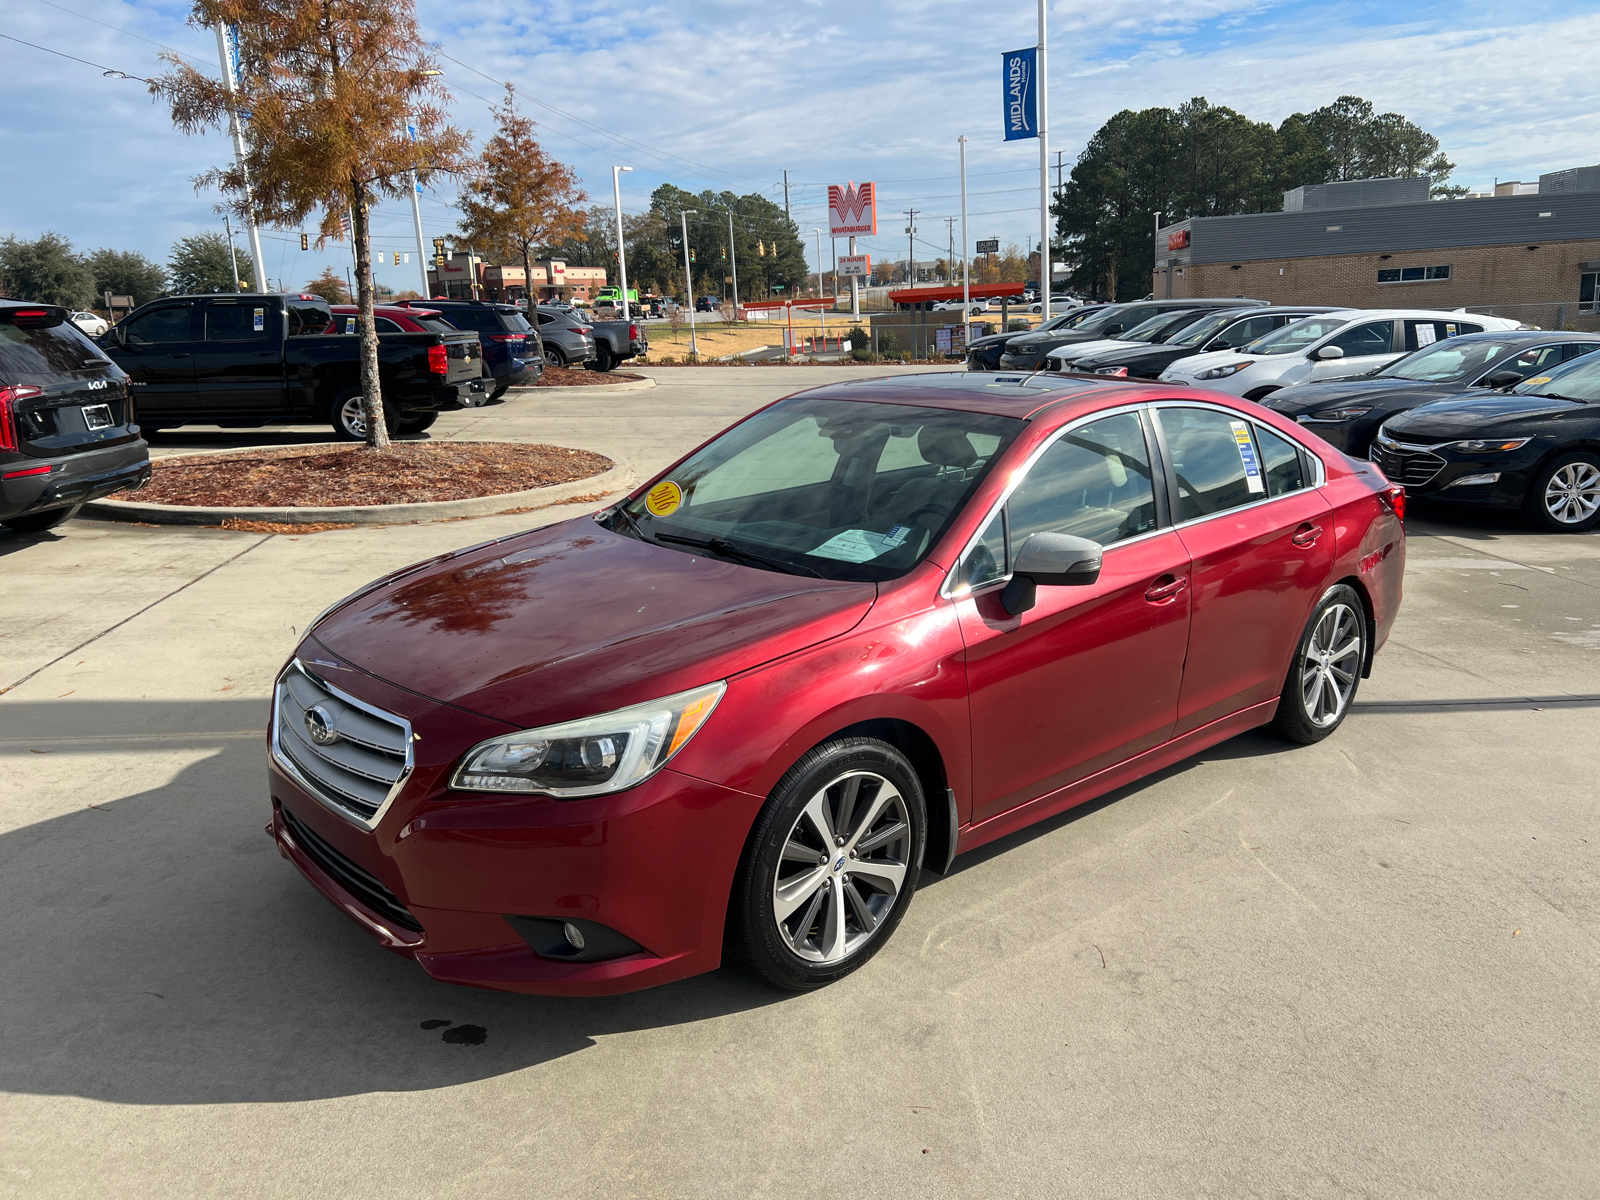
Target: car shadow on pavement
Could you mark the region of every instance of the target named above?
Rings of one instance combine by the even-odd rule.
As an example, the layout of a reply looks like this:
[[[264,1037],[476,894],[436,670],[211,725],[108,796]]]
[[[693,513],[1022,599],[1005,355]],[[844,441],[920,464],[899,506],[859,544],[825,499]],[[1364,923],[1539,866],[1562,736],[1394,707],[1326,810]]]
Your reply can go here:
[[[145,769],[168,753],[175,763],[170,781],[103,804],[91,793],[76,810],[0,834],[0,910],[5,912],[0,1002],[6,1015],[0,1091],[81,1096],[121,1104],[227,1103],[319,1099],[360,1093],[432,1089],[509,1073],[580,1051],[607,1034],[688,1023],[768,1005],[789,998],[731,969],[628,996],[577,1000],[482,991],[432,982],[413,962],[387,953],[321,897],[278,852],[262,829],[269,815],[263,744],[266,702],[0,702],[0,769],[14,782],[26,771],[38,790],[67,794],[88,772],[115,778],[135,751]]]
[[[38,545],[47,544],[62,540],[66,535],[66,525],[59,529],[37,533],[23,533],[0,525],[0,558]]]

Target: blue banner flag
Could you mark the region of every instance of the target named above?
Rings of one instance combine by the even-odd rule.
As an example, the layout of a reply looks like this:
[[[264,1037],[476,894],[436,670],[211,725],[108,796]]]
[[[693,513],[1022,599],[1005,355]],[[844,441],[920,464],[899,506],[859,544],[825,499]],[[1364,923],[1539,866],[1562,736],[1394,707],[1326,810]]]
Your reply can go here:
[[[1036,76],[1037,48],[1030,47],[1002,54],[1002,68],[1004,99],[1004,120],[1005,140],[1017,140],[1037,137],[1038,90]]]

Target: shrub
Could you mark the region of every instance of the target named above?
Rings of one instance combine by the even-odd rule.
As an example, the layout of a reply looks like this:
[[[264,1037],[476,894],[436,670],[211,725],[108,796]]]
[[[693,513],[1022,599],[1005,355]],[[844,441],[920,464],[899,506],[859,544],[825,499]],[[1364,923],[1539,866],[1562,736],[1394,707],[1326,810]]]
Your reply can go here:
[[[891,357],[897,351],[898,343],[895,331],[891,329],[885,329],[878,334],[877,347],[880,354]]]
[[[872,361],[875,357],[870,347],[863,349],[852,349],[850,356],[853,361],[863,363]]]

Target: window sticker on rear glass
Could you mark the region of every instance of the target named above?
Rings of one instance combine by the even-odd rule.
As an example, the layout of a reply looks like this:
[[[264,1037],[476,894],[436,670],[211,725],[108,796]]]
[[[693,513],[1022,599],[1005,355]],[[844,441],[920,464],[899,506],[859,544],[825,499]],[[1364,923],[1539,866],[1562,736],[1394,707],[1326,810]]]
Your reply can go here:
[[[1433,325],[1428,323],[1418,323],[1415,328],[1416,338],[1419,348],[1432,344],[1436,341],[1436,331]]]
[[[908,526],[896,525],[886,533],[857,529],[848,529],[808,552],[814,556],[856,563],[868,562],[903,544],[911,531]]]
[[[253,311],[253,330],[259,332],[264,331],[265,325],[265,308],[255,308]]]
[[[1264,493],[1265,489],[1252,439],[1246,422],[1235,420],[1230,425],[1246,475],[1247,489],[1253,493]]]

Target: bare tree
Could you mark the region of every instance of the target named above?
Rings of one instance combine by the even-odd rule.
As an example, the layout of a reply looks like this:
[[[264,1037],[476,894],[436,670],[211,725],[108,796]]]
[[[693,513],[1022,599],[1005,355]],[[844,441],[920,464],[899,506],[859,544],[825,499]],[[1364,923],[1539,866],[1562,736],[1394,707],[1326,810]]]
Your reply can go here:
[[[370,208],[379,197],[405,197],[413,170],[424,184],[433,175],[464,170],[467,137],[446,123],[438,101],[446,97],[415,17],[414,0],[195,0],[189,23],[204,28],[228,27],[237,32],[240,71],[236,94],[169,51],[162,57],[173,69],[151,82],[152,94],[168,102],[175,125],[187,135],[225,127],[236,113],[243,115],[244,161],[208,171],[196,180],[197,188],[219,186],[232,213],[267,224],[293,228],[315,212],[321,213],[319,246],[342,236],[347,219],[355,243],[362,393],[369,447],[387,449],[389,440],[379,382],[370,245]]]

